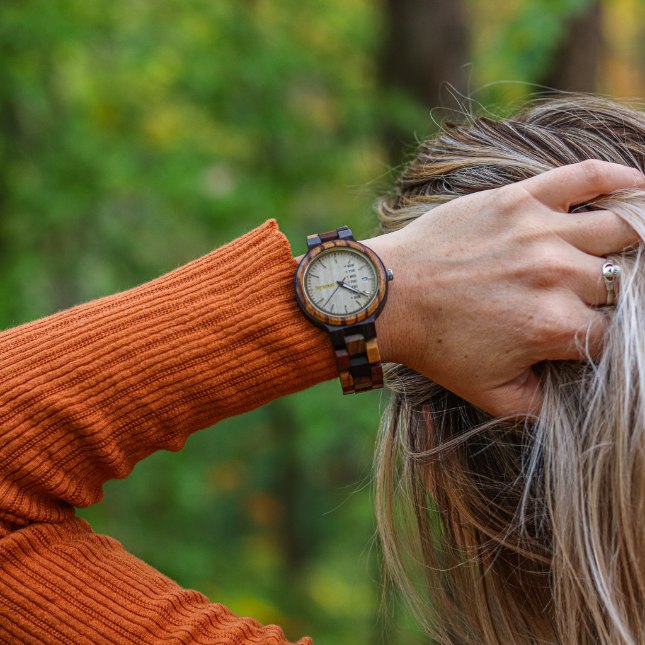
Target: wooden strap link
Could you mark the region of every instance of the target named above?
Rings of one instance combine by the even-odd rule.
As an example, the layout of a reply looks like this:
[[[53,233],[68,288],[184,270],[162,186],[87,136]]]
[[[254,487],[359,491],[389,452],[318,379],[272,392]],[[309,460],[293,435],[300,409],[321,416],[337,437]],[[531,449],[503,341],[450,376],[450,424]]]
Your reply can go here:
[[[335,230],[324,233],[309,235],[307,239],[308,250],[325,242],[335,240],[355,240],[351,231],[346,225]]]
[[[383,371],[376,339],[375,326],[373,322],[367,322],[351,327],[347,327],[331,332],[332,343],[334,348],[337,366],[344,394],[366,391],[383,387]]]

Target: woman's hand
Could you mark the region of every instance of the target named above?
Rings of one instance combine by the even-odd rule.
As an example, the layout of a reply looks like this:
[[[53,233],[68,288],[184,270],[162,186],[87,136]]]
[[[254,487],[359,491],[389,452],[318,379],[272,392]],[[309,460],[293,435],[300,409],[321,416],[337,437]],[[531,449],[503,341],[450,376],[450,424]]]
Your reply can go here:
[[[645,177],[637,170],[602,161],[589,161],[562,167],[502,188],[466,196],[433,209],[403,229],[365,242],[395,271],[387,303],[377,322],[379,342],[384,360],[403,363],[495,416],[538,413],[542,395],[532,365],[544,360],[584,360],[586,343],[591,356],[599,352],[607,322],[605,316],[593,306],[606,304],[607,294],[601,273],[604,257],[639,242],[633,230],[613,213],[604,210],[569,214],[570,206],[587,202],[599,195],[627,188],[645,188]]]

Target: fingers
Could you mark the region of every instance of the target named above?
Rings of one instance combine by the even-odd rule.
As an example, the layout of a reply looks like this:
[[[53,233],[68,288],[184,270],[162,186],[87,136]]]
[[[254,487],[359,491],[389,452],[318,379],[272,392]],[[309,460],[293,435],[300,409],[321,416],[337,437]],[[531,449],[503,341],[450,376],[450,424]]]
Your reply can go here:
[[[590,308],[580,301],[572,301],[572,293],[564,290],[561,295],[560,307],[553,297],[549,300],[553,306],[551,319],[543,322],[541,329],[536,329],[542,340],[541,346],[536,348],[538,352],[534,362],[549,361],[586,361],[598,358],[601,354],[609,321],[605,314]],[[473,403],[495,417],[538,415],[544,396],[539,378],[532,369],[527,369],[520,376],[477,397],[470,397]]]
[[[568,358],[563,360],[580,360],[585,361],[590,358],[595,359],[600,358],[604,344],[605,337],[609,324],[609,319],[607,315],[600,311],[593,311],[586,324],[581,324],[571,343],[566,354]]]
[[[606,256],[614,253],[618,253],[629,247],[638,245],[640,239],[632,227],[616,214],[609,211],[591,211],[589,212],[573,213],[564,217],[554,214],[553,221],[554,229],[560,237],[578,249],[588,254],[596,256]]]
[[[567,310],[554,311],[552,341],[548,347],[544,347],[541,356],[542,360],[562,360],[585,361],[598,358],[601,354],[605,336],[609,323],[608,316],[600,310],[595,310],[585,305],[581,300],[574,304],[570,303]],[[570,300],[572,294],[567,294]]]
[[[596,160],[587,160],[579,163],[560,167],[546,172],[518,183],[517,186],[521,186],[536,199],[552,209],[568,212],[572,205],[582,204],[600,195],[607,194],[621,189],[640,188],[645,188],[645,176],[639,170],[618,164]]]
[[[558,265],[560,276],[558,281],[553,274],[549,278],[552,282],[552,287],[569,289],[574,294],[584,303],[589,306],[606,306],[608,299],[608,291],[603,275],[603,265],[607,262],[606,258],[601,258],[570,248],[566,253],[566,257],[562,257]]]

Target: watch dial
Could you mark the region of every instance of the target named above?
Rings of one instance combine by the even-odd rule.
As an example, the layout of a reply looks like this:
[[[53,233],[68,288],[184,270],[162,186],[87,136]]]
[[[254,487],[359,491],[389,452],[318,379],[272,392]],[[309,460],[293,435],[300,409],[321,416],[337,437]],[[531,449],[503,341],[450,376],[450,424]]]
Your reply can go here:
[[[321,253],[313,259],[306,272],[304,279],[305,292],[314,307],[323,313],[336,316],[353,315],[365,309],[375,297],[378,288],[377,273],[370,259],[356,251],[341,247],[336,247]]]

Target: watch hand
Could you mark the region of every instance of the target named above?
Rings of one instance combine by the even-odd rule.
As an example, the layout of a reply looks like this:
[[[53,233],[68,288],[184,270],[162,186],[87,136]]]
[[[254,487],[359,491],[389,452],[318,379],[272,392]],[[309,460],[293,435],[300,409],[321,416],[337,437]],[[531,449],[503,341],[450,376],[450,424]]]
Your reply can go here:
[[[338,290],[340,287],[340,285],[335,288],[322,306],[321,308],[324,309],[327,305],[331,299]]]
[[[343,287],[357,294],[367,297],[370,295],[357,289],[347,284],[343,281],[336,281],[339,286],[339,287]]]

